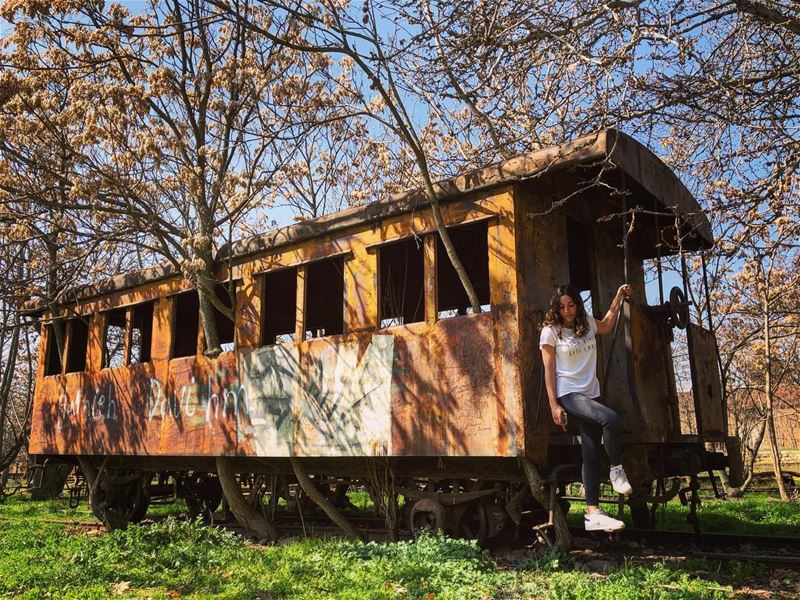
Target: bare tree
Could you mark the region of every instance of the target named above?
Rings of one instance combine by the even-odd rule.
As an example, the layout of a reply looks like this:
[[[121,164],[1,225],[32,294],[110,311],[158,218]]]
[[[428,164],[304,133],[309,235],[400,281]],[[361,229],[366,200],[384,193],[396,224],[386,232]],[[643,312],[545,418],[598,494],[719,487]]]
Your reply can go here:
[[[24,122],[64,157],[65,172],[48,163],[41,165],[64,190],[56,209],[78,211],[90,219],[98,238],[132,244],[151,257],[166,259],[198,288],[207,355],[220,353],[215,311],[232,319],[233,298],[218,298],[214,266],[217,245],[236,236],[239,224],[267,203],[273,179],[302,128],[327,107],[324,89],[312,83],[315,73],[326,68],[325,63],[299,64],[297,54],[254,37],[245,27],[221,19],[215,8],[198,0],[177,0],[166,3],[152,2],[147,13],[133,15],[117,4],[103,9],[94,3],[76,4],[63,12],[34,3],[6,5],[3,17],[16,23],[3,62],[14,69],[22,91],[6,106],[7,120]],[[25,135],[5,137],[3,151],[24,163]],[[236,10],[258,22],[261,17],[245,1],[232,4]],[[49,110],[54,103],[60,103],[57,111]]]

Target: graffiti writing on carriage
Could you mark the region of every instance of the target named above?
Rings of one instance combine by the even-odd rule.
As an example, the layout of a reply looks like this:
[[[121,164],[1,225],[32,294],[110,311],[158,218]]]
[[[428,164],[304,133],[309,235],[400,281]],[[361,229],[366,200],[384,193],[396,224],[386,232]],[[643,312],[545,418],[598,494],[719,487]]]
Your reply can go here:
[[[248,415],[247,390],[236,377],[230,377],[226,371],[216,378],[210,376],[200,383],[194,376],[185,384],[175,385],[169,394],[161,381],[152,377],[143,382],[144,394],[136,394],[129,403],[134,409],[134,413],[148,421],[165,417],[197,423],[203,421],[210,427],[216,421],[228,418],[239,419]],[[57,407],[60,424],[82,420],[86,422],[102,421],[115,422],[122,418],[119,394],[115,383],[98,386],[90,395],[79,388],[71,398],[63,392]],[[221,379],[232,379],[231,383],[224,385],[217,383]]]
[[[235,419],[248,415],[247,392],[244,386],[238,383],[238,378],[233,384],[226,386],[215,386],[211,376],[200,386],[193,376],[190,383],[179,386],[171,395],[166,394],[160,381],[154,378],[150,379],[150,392],[147,397],[147,419],[169,416],[176,419],[203,419],[210,426],[215,421],[229,416]]]
[[[84,394],[80,388],[76,392],[72,399],[63,391],[57,405],[57,409],[60,425],[67,421],[79,420],[82,415],[87,422],[102,420],[114,421],[119,418],[119,407],[116,393],[116,389],[114,385],[96,387],[93,394]]]
[[[366,347],[357,340],[336,344],[320,344],[302,354],[297,346],[288,344],[263,347],[240,357],[238,368],[217,367],[207,378],[193,364],[190,371],[174,372],[166,385],[163,380],[146,375],[129,379],[123,376],[117,382],[105,380],[90,393],[84,388],[69,399],[65,394],[59,403],[59,428],[78,427],[79,423],[104,422],[110,439],[146,428],[156,437],[164,420],[179,424],[179,432],[170,429],[170,444],[177,442],[187,431],[205,427],[213,433],[224,429],[225,436],[236,435],[239,442],[246,440],[252,443],[255,454],[261,456],[288,456],[298,452],[308,455],[339,455],[388,454],[391,440],[391,390],[393,374],[394,340],[392,336],[374,335]]]

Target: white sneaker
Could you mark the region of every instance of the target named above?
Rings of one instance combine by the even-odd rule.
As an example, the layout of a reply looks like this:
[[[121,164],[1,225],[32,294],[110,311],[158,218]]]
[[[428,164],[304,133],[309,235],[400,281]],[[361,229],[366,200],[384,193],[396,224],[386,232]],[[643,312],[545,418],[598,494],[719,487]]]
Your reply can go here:
[[[598,530],[605,531],[617,531],[625,528],[624,522],[609,516],[600,510],[591,514],[586,514],[584,518],[585,530],[588,531],[594,531]]]
[[[616,466],[611,466],[610,471],[610,481],[615,492],[619,494],[630,494],[632,491],[632,487],[628,480],[622,465],[618,465]]]

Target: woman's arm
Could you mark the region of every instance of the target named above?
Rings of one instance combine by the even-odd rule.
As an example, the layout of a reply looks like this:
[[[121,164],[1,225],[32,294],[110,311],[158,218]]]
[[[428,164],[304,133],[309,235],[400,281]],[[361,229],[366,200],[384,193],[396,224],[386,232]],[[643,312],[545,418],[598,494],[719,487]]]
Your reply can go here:
[[[597,335],[604,335],[610,333],[614,328],[621,305],[624,298],[630,295],[631,291],[631,287],[627,284],[623,284],[618,289],[614,299],[608,311],[602,320],[596,320]]]
[[[566,425],[566,411],[559,404],[557,400],[556,374],[555,371],[555,347],[548,345],[543,345],[541,351],[543,360],[545,381],[548,398],[552,416],[555,423],[560,426]]]

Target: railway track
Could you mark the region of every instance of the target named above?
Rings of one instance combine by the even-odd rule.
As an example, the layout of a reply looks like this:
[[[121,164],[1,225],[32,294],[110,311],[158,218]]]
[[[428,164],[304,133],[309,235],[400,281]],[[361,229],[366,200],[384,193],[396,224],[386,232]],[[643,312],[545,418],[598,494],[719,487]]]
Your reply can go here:
[[[653,556],[674,557],[678,555],[724,561],[754,562],[800,569],[800,538],[794,537],[715,533],[702,533],[698,535],[692,532],[627,529],[615,534],[588,535],[582,528],[570,528],[578,546],[591,549],[635,555],[645,554]]]

